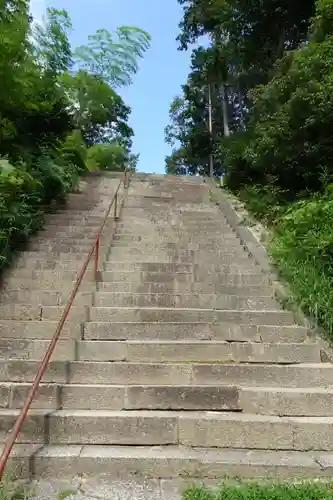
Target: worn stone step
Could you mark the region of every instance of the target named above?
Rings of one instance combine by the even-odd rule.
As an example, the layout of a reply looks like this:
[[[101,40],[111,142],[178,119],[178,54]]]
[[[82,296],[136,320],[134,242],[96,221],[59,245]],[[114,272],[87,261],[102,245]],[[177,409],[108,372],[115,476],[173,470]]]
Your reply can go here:
[[[3,304],[10,304],[17,303],[28,304],[51,305],[59,305],[61,301],[61,296],[58,292],[50,290],[41,291],[36,289],[33,294],[30,288],[25,290],[21,289],[16,290],[14,289],[10,290],[6,289],[5,291],[1,292],[0,297],[0,311]]]
[[[246,364],[224,363],[144,363],[108,362],[51,362],[43,380],[50,383],[101,384],[128,384],[149,384],[153,381],[155,385],[175,384],[180,385],[229,385],[259,387],[259,386],[268,387],[310,388],[316,387],[333,389],[333,366],[328,363],[307,363],[291,365]],[[0,381],[9,382],[32,382],[38,370],[39,362],[24,360],[0,360]]]
[[[75,239],[88,238],[94,238],[98,232],[98,228],[95,226],[91,227],[83,225],[68,225],[60,224],[58,225],[49,225],[39,232],[37,237],[46,238],[71,238]]]
[[[186,240],[195,241],[202,241],[207,238],[208,242],[210,239],[214,240],[218,239],[227,240],[235,238],[235,234],[229,229],[222,229],[206,228],[191,230],[191,228],[185,227],[172,229],[170,226],[165,226],[165,228],[157,227],[156,228],[143,226],[141,227],[125,225],[122,226],[118,224],[115,233],[120,236],[129,235],[137,237],[139,236],[144,237],[155,238],[155,242],[157,238],[166,239],[170,241]]]
[[[150,363],[156,362],[229,363],[276,363],[280,364],[303,363],[313,363],[320,362],[320,349],[317,344],[303,343],[279,343],[275,344],[269,343],[236,342],[193,340],[184,341],[148,340],[108,341],[74,341],[74,339],[60,339],[57,344],[53,357],[53,361],[69,361],[73,360],[90,361],[120,361]],[[49,345],[49,340],[35,339],[10,339],[0,339],[0,358],[9,359],[28,359],[35,360],[42,359]]]
[[[83,260],[87,255],[88,251],[92,248],[92,244],[91,244],[85,248],[84,246],[75,247],[70,245],[63,245],[51,244],[48,243],[44,244],[38,244],[35,248],[31,248],[23,253],[21,258],[18,260],[26,259],[38,261],[47,260],[51,260],[49,255],[52,255],[52,260],[65,260],[66,258],[70,261],[74,261]]]
[[[307,341],[310,337],[307,328],[296,326],[274,326],[235,325],[231,323],[215,323],[211,324],[207,323],[135,323],[125,322],[121,323],[95,322],[85,322],[83,328],[83,336],[85,340],[202,340],[223,340],[229,342],[254,342],[273,343],[277,341],[282,342],[301,343]],[[68,335],[72,334],[73,338],[79,338],[77,330],[69,328]],[[1,327],[3,322],[0,322],[0,337],[1,335]]]
[[[0,359],[14,359],[37,360],[42,360],[49,345],[49,340],[19,339],[6,339],[0,338]],[[75,341],[71,339],[62,340],[62,339],[58,341],[52,357],[53,361],[68,361],[76,359]]]
[[[174,293],[191,294],[207,294],[236,295],[242,297],[271,297],[275,294],[272,286],[240,285],[226,285],[219,283],[213,283],[209,282],[203,283],[183,282],[175,280],[168,282],[143,282],[139,281],[135,282],[126,281],[114,282],[99,282],[97,287],[99,292],[126,293],[144,293],[153,294],[157,293],[164,294]]]
[[[45,273],[41,273],[31,277],[32,278],[21,278],[9,276],[4,283],[3,291],[6,293],[21,290],[24,292],[38,291],[56,291],[56,292],[69,295],[74,288],[76,281],[71,279],[66,280],[63,273],[58,276],[48,276],[47,270]],[[80,290],[79,294],[83,292],[91,292],[96,291],[96,283],[92,281],[83,281],[80,286]]]
[[[152,445],[178,445],[190,447],[306,451],[333,451],[333,417],[283,417],[223,412],[188,412],[184,413],[165,411],[58,410],[50,414],[44,411],[33,410],[28,417],[19,436],[18,443],[33,443],[81,445],[132,445],[137,446]],[[0,410],[1,427],[0,432],[0,441],[3,442],[18,415],[18,410]]]
[[[244,254],[244,248],[238,240],[226,242],[221,241],[213,242],[199,242],[181,243],[164,241],[160,241],[157,243],[152,240],[148,243],[147,240],[136,241],[135,244],[125,240],[119,239],[111,241],[111,249],[119,251],[126,251],[133,252],[137,251],[142,253],[146,251],[155,252],[165,251],[170,252],[178,252],[182,254],[191,253],[193,254],[206,252],[209,254],[218,251],[230,254]]]
[[[35,321],[46,320],[56,321],[59,320],[64,310],[64,306],[46,306],[32,305],[20,303],[15,304],[11,303],[12,304],[5,304],[1,305],[1,319],[8,320],[20,320],[27,321],[31,320]],[[85,306],[73,305],[71,308],[68,318],[69,321],[74,321],[81,322],[88,319],[88,311]]]
[[[172,202],[172,207],[170,212],[165,203],[161,202],[155,202],[150,205],[148,205],[142,208],[140,207],[132,207],[127,204],[124,208],[123,213],[124,217],[134,217],[138,216],[147,217],[154,217],[156,213],[159,210],[163,213],[170,213],[170,216],[185,218],[189,217],[195,220],[210,220],[212,219],[217,221],[224,220],[222,213],[219,209],[212,209],[208,204],[200,210],[182,210],[182,208],[176,206]],[[157,207],[159,208],[157,211]]]
[[[82,210],[77,209],[79,208],[75,208],[72,206],[67,206],[66,209],[59,210],[54,214],[47,215],[49,216],[53,215],[66,216],[64,217],[70,216],[80,218],[84,216],[90,217],[88,216],[97,217],[103,217],[106,211],[106,209],[101,206],[96,206],[96,203],[95,205],[91,205],[90,208],[86,208]],[[99,201],[102,201],[103,196],[100,193],[99,197]]]
[[[199,253],[190,251],[186,252],[179,252],[157,251],[155,253],[150,251],[139,251],[131,252],[128,250],[117,250],[111,248],[109,257],[106,263],[106,266],[114,261],[133,262],[191,262],[206,267],[208,262],[215,262],[220,265],[235,264],[239,265],[246,264],[250,266],[254,263],[253,259],[243,251],[243,252],[237,255],[235,253],[217,252],[213,254],[206,252]]]
[[[46,340],[51,339],[56,330],[58,323],[57,321],[24,321],[6,320],[0,319],[0,339],[18,339],[23,340],[44,339]],[[61,333],[61,339],[75,339],[79,340],[83,334],[83,327],[81,324],[74,322],[66,321]]]
[[[75,282],[78,277],[80,270],[80,265],[79,268],[73,270],[61,268],[55,269],[48,269],[20,268],[16,269],[16,268],[11,269],[10,274],[10,279],[18,279],[23,281],[21,282],[26,282],[28,280],[33,280],[39,283],[43,282],[46,283],[73,282]],[[88,269],[84,276],[82,283],[89,283],[90,287],[94,280],[94,275],[93,271]]]
[[[24,478],[29,478],[33,469],[35,477],[45,478],[83,476],[89,477],[105,474],[110,478],[159,478],[191,478],[224,479],[225,477],[239,479],[238,477],[264,479],[293,479],[302,480],[312,478],[330,478],[332,474],[332,463],[333,457],[330,452],[311,452],[232,449],[192,448],[174,445],[162,446],[145,446],[71,445],[35,445],[17,445],[10,460],[8,472],[13,472]]]
[[[333,417],[333,388],[310,387],[306,388],[282,387],[251,387],[238,385],[239,409],[247,414],[256,415],[261,415],[305,417],[322,417],[326,416]],[[131,395],[136,386],[127,384],[96,384],[88,382],[84,384],[69,383],[41,383],[37,395],[32,404],[32,408],[52,410],[63,409],[80,410],[119,410],[132,408]],[[1,399],[0,408],[6,408],[17,409],[21,408],[32,384],[19,382],[0,382],[0,389]],[[154,390],[157,395],[159,390],[166,391],[168,387],[162,384],[153,388],[147,383],[142,390]],[[215,393],[215,385],[212,392]]]
[[[26,251],[24,255],[31,253],[32,257],[38,250],[45,254],[47,251],[57,253],[55,254],[70,252],[80,254],[84,251],[87,252],[90,250],[96,239],[97,233],[88,238],[62,238],[58,237],[42,238],[37,238],[31,241],[28,249],[29,253]],[[100,238],[100,249],[104,248],[106,250],[110,250],[110,242],[112,235],[105,231]]]
[[[59,211],[55,213],[51,214],[47,214],[46,218],[46,222],[60,219],[61,220],[87,221],[90,220],[94,222],[99,222],[103,220],[105,215],[106,210],[98,211],[84,211],[82,212],[67,210],[63,211]]]
[[[91,307],[89,320],[93,321],[132,322],[161,322],[165,323],[174,322],[205,322],[209,323],[220,322],[233,322],[236,324],[263,325],[294,325],[293,313],[285,311],[249,311],[227,310],[192,309],[158,308],[102,307]],[[51,319],[52,313],[56,314],[58,308],[51,306],[45,306],[43,309],[44,319]]]
[[[27,268],[33,270],[52,270],[56,271],[56,270],[60,269],[79,272],[81,268],[85,262],[87,255],[83,254],[80,259],[70,259],[68,254],[63,254],[61,261],[54,257],[48,259],[44,259],[41,257],[32,257],[22,258],[14,263],[14,268],[19,270]],[[92,269],[93,263],[93,258],[88,267]]]
[[[274,344],[266,343],[237,342],[231,343],[223,341],[168,341],[154,340],[140,341],[130,340],[128,341],[78,341],[77,346],[77,359],[83,361],[117,361],[140,362],[198,362],[203,363],[275,363],[279,364],[312,363],[320,362],[320,349],[317,344],[303,343],[278,343]],[[43,343],[37,340],[31,343]]]
[[[189,308],[214,309],[229,309],[252,310],[279,310],[279,305],[272,297],[242,297],[235,295],[201,294],[178,294],[174,292],[166,294],[160,293],[127,293],[105,292],[95,292],[94,305],[102,307],[116,306],[127,307],[146,307]]]
[[[113,238],[115,242],[119,242],[123,243],[128,242],[144,242],[145,244],[152,243],[152,244],[156,243],[156,236],[153,232],[152,234],[147,233],[131,232],[125,230],[120,232],[116,231]],[[198,244],[201,242],[197,238],[193,237],[189,234],[185,234],[182,238],[182,234],[170,233],[168,236],[163,233],[159,235],[158,241],[162,243],[160,244],[171,242],[175,243],[179,242],[182,244],[186,244],[186,242],[193,244]],[[219,235],[215,235],[211,237],[206,237],[204,241],[207,243],[218,243],[220,240],[221,244],[226,241],[230,244],[240,244],[235,233],[223,233],[223,236]]]
[[[66,254],[70,256],[70,257],[76,254],[77,258],[81,258],[89,252],[93,245],[93,241],[85,243],[75,244],[67,243],[69,244],[60,244],[56,242],[46,242],[32,243],[29,248],[29,252],[25,252],[26,256],[32,257],[38,253],[38,255],[43,256],[45,255],[45,257],[51,253],[58,256],[59,260]]]
[[[39,290],[39,286],[35,290],[33,287],[29,289],[18,289],[18,290],[6,288],[0,295],[0,311],[3,304],[21,304],[30,305],[53,306],[57,306],[66,305],[71,293],[74,288],[74,284],[65,291],[63,290],[59,292],[48,290]],[[78,292],[73,303],[77,306],[92,306],[94,299],[94,295],[93,290],[89,292]]]
[[[225,219],[209,218],[201,218],[200,220],[195,217],[184,217],[178,214],[165,210],[160,209],[155,211],[155,214],[138,215],[137,217],[126,216],[126,212],[122,212],[122,216],[118,224],[127,224],[132,226],[137,223],[140,225],[148,225],[152,227],[159,225],[162,227],[164,226],[177,227],[190,226],[194,228],[215,227],[213,228],[230,227]]]
[[[29,249],[31,249],[32,244],[47,244],[45,243],[55,244],[55,243],[63,245],[73,245],[77,246],[84,245],[90,245],[94,242],[96,235],[91,233],[87,235],[83,233],[77,235],[69,233],[67,233],[63,236],[57,235],[49,237],[40,232],[36,237],[31,240],[31,245],[29,245]]]
[[[21,289],[17,290],[11,289],[13,290],[5,289],[0,296],[0,306],[6,304],[18,304],[50,306],[66,305],[69,298],[70,294],[74,287],[74,286],[65,291],[57,292],[49,290],[43,290],[35,289],[32,294],[32,289],[28,290]],[[93,292],[78,292],[74,302],[75,306],[91,306],[93,303]]]
[[[228,273],[247,272],[251,273],[256,271],[260,272],[260,268],[251,259],[245,259],[247,260],[238,262],[237,260],[228,264],[220,263],[213,263],[210,261],[203,262],[199,264],[188,262],[177,262],[167,261],[163,262],[159,261],[150,262],[144,261],[116,261],[114,260],[105,262],[104,267],[106,271],[110,270],[145,271],[148,273],[159,272],[174,273],[181,272],[194,273],[200,276],[204,273],[209,274],[215,274],[216,271]]]
[[[126,270],[121,271],[117,270],[102,271],[100,281],[105,283],[124,282],[149,282],[168,284],[173,283],[199,286],[208,284],[211,286],[217,285],[218,286],[257,286],[266,285],[270,282],[268,276],[256,269],[250,272],[244,270],[232,272],[228,269],[227,271],[216,272],[213,274],[208,274],[206,270],[196,270],[195,274],[186,272],[182,273],[154,272],[149,271],[149,276],[147,272],[139,270],[130,271]],[[90,276],[88,272],[87,276]]]
[[[197,220],[196,218],[184,217],[178,215],[166,212],[163,214],[160,210],[160,214],[156,213],[155,216],[137,217],[126,217],[126,213],[123,212],[119,222],[119,226],[125,225],[132,226],[138,225],[154,227],[158,226],[162,227],[166,226],[180,228],[187,226],[196,229],[211,227],[215,229],[226,228],[230,227],[225,219],[205,219]],[[80,216],[78,214],[77,219],[79,220]]]
[[[58,218],[46,221],[47,227],[47,233],[49,236],[53,234],[59,234],[65,231],[82,230],[86,233],[97,233],[103,221],[104,220],[92,220],[91,218],[87,219],[78,220]]]

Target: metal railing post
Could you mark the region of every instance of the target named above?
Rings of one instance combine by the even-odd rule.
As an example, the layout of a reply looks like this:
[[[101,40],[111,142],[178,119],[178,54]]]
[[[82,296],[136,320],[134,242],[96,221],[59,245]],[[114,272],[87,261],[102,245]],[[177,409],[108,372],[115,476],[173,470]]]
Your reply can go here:
[[[95,250],[94,267],[94,278],[97,283],[98,280],[98,270],[99,258],[100,242],[100,238],[98,238],[96,242]]]
[[[117,190],[114,200],[114,218],[116,221],[117,217],[117,208],[118,196],[118,192]]]

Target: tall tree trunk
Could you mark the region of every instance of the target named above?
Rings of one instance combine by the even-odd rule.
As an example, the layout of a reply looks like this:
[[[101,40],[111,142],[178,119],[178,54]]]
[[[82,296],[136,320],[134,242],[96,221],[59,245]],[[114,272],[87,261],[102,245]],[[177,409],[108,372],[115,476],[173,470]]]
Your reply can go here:
[[[221,100],[222,108],[223,124],[224,134],[225,138],[230,136],[230,132],[228,116],[228,107],[226,91],[224,82],[223,81],[220,85],[221,91]]]

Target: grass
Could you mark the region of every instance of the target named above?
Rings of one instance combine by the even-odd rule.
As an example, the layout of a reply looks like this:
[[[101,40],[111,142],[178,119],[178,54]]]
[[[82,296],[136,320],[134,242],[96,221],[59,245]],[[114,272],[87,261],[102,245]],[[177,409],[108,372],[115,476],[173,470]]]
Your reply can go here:
[[[298,306],[316,324],[322,328],[324,337],[329,341],[333,342],[333,194],[330,189],[327,193],[318,194],[292,203],[283,203],[278,194],[274,190],[267,187],[262,192],[260,187],[251,186],[238,193],[238,197],[244,202],[247,210],[265,225],[268,230],[269,241],[267,242],[268,250],[274,264],[287,285],[290,295],[290,303]]]
[[[27,487],[26,485],[21,482],[9,481],[10,480],[5,480],[0,483],[0,500],[28,500],[33,498],[32,493]]]
[[[333,484],[308,483],[291,485],[285,484],[269,484],[263,485],[252,483],[242,483],[235,485],[222,485],[215,490],[202,487],[192,486],[185,491],[183,495],[183,500],[333,500]]]
[[[34,500],[35,496],[34,492],[24,483],[17,481],[5,480],[0,483],[0,500]],[[58,492],[55,500],[65,500],[72,495],[76,495],[77,491],[73,489],[69,489]]]

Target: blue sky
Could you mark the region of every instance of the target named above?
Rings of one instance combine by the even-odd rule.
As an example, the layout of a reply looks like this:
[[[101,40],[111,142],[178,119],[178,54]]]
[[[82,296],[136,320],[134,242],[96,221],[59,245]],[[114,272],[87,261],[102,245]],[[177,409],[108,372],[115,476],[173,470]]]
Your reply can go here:
[[[178,24],[181,18],[181,9],[176,0],[31,0],[32,13],[39,19],[46,5],[50,5],[59,9],[65,8],[69,13],[72,20],[74,30],[71,37],[73,45],[79,45],[85,43],[88,35],[93,33],[100,28],[105,28],[111,31],[120,25],[134,25],[146,30],[152,37],[152,47],[140,63],[140,71],[135,77],[133,86],[119,91],[125,101],[132,109],[130,123],[135,132],[134,147],[135,152],[140,154],[139,171],[160,173],[164,172],[164,156],[170,152],[170,147],[164,143],[164,128],[168,123],[168,112],[170,103],[173,97],[180,93],[180,87],[185,81],[189,72],[190,51],[186,53],[178,51],[175,39],[178,34]]]

